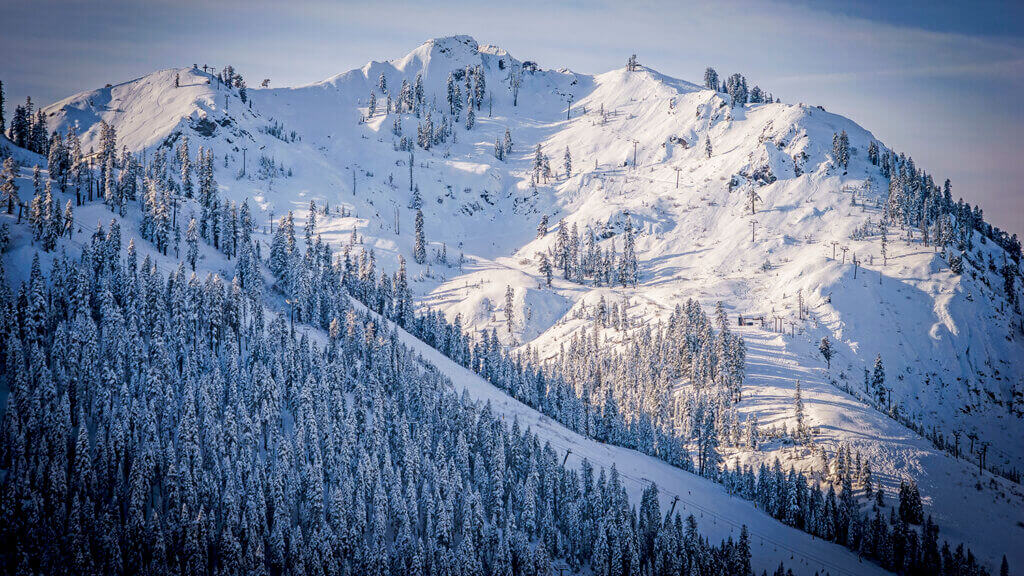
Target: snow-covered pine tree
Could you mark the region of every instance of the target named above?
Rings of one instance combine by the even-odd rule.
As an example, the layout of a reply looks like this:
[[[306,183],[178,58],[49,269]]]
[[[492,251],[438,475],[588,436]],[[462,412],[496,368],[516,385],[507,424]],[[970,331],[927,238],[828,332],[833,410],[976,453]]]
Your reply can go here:
[[[874,141],[870,141],[867,152],[869,161],[874,165],[878,166],[879,162],[879,149],[877,143]]]
[[[504,148],[504,156],[506,157],[513,153],[513,142],[509,128],[506,128],[504,136],[503,144]]]
[[[625,240],[623,253],[620,263],[619,279],[623,287],[631,285],[635,287],[638,283],[638,266],[637,257],[635,251],[635,241],[632,223],[632,219],[627,215],[625,227]]]
[[[834,351],[829,340],[827,336],[821,338],[819,345],[819,351],[822,356],[827,362],[827,368],[830,369],[830,363],[832,358],[834,354]]]
[[[849,139],[847,134],[845,130],[843,130],[840,135],[841,154],[841,161],[844,168],[848,167],[849,163],[849,158],[850,154],[849,147]]]
[[[507,285],[505,293],[505,309],[504,309],[506,320],[506,325],[509,335],[512,336],[514,328],[514,291],[511,285]]]
[[[35,121],[32,123],[31,132],[31,136],[29,149],[38,154],[45,156],[48,154],[48,147],[49,141],[46,120],[42,109],[37,109]]]
[[[884,365],[880,354],[878,354],[875,361],[871,379],[871,385],[876,401],[879,406],[885,406],[887,395],[887,391],[885,385],[885,374]]]
[[[186,248],[186,260],[193,272],[196,270],[196,265],[198,258],[198,244],[199,236],[197,223],[194,217],[190,219],[185,236]]]
[[[806,435],[806,431],[804,407],[802,396],[801,384],[800,380],[797,380],[795,385],[794,400],[794,412],[796,420],[796,436],[798,440],[802,442]]]
[[[15,205],[21,203],[16,180],[18,169],[13,156],[9,156],[4,159],[2,172],[0,172],[0,204],[7,204],[7,214],[12,214]]]
[[[845,169],[848,165],[849,159],[849,139],[844,129],[841,133],[834,133],[833,140],[833,159],[837,166],[841,166]]]
[[[883,259],[883,266],[887,266],[888,251],[887,228],[888,226],[886,220],[883,218],[880,224],[880,233],[881,251],[881,255]]]
[[[426,150],[430,149],[434,140],[434,126],[432,120],[431,113],[429,109],[423,121],[419,124],[417,134],[417,144],[422,148]]]
[[[473,84],[474,98],[478,111],[481,107],[484,96],[486,93],[486,84],[485,75],[482,66],[478,65],[474,68],[474,80]]]
[[[313,244],[313,240],[317,234],[316,225],[317,227],[317,208],[315,200],[311,198],[307,213],[307,218],[304,229],[304,240],[308,250]]]
[[[178,158],[180,166],[180,173],[181,189],[182,195],[188,198],[193,198],[193,185],[191,175],[192,171],[191,158],[189,147],[188,135],[183,135],[180,143],[178,147]]]
[[[421,209],[423,205],[422,197],[418,185],[414,185],[414,187],[410,198],[410,202],[408,208],[412,209],[417,210]]]
[[[741,106],[747,103],[748,99],[748,93],[746,79],[741,74],[735,73],[730,76],[726,82],[726,91],[731,97],[733,106]]]
[[[754,184],[752,183],[748,183],[747,195],[747,199],[750,204],[751,208],[751,215],[756,214],[756,204],[754,203],[761,201],[761,197],[760,197]]]
[[[424,95],[425,97],[422,74],[417,72],[411,92],[411,96],[413,101],[414,114],[419,118],[424,102]]]
[[[902,482],[899,489],[899,515],[901,520],[909,524],[920,525],[924,520],[923,507],[918,487],[916,483],[912,481],[908,483]]]
[[[705,88],[712,90],[718,90],[719,86],[719,78],[717,73],[714,68],[709,67],[705,69],[704,80],[704,84]]]
[[[541,252],[539,255],[539,271],[545,276],[545,284],[549,287],[551,286],[553,270],[549,259],[547,253]]]
[[[417,208],[415,218],[414,242],[413,255],[414,261],[419,264],[424,264],[426,261],[426,242],[424,228],[424,220],[422,210]]]

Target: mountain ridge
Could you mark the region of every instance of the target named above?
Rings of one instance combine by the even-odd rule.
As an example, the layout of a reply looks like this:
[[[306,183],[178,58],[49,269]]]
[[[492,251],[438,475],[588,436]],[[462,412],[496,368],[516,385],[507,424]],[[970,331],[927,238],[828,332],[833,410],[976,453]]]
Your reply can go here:
[[[422,72],[428,101],[442,102],[447,74],[480,63],[492,96],[477,113],[477,128],[453,127],[454,139],[427,151],[415,148],[414,180],[421,188],[431,250],[461,251],[468,259],[458,267],[430,258],[435,267],[411,265],[417,299],[454,317],[459,313],[473,331],[503,327],[505,285],[514,289],[513,334],[500,333],[507,346],[529,345],[553,351],[573,333],[588,328],[598,297],[625,298],[643,321],[655,322],[691,294],[707,304],[723,299],[732,316],[784,316],[793,332],[791,347],[805,363],[822,336],[838,345],[837,367],[822,378],[857,390],[861,374],[881,352],[893,377],[892,391],[914,422],[969,432],[969,422],[986,417],[978,433],[995,444],[990,455],[1018,468],[1024,455],[1012,441],[1022,430],[1019,416],[1012,415],[1021,390],[1020,338],[984,263],[1002,254],[992,243],[978,247],[982,264],[959,276],[911,227],[909,243],[892,235],[893,265],[876,265],[886,192],[881,171],[865,157],[875,136],[847,119],[810,106],[783,104],[731,105],[732,97],[651,71],[621,69],[594,76],[540,69],[525,71],[516,107],[509,76],[523,64],[501,49],[483,48],[468,36],[430,40],[400,59],[378,62],[300,88],[248,89],[248,105],[237,92],[216,86],[216,76],[189,69],[170,69],[97,91],[81,93],[44,109],[52,130],[63,131],[76,122],[88,147],[98,146],[100,118],[117,127],[119,141],[134,152],[170,150],[184,136],[215,151],[228,170],[219,180],[226,199],[254,198],[264,218],[291,209],[300,213],[311,198],[351,208],[355,216],[324,219],[322,234],[339,246],[356,230],[379,255],[382,268],[395,269],[398,255],[412,254],[411,196],[405,185],[408,151],[397,151],[387,123],[399,115],[407,133],[424,120],[410,113],[368,114],[367,99],[383,72],[391,90]],[[622,238],[622,224],[628,219],[636,224],[642,290],[557,280],[551,290],[542,284],[536,253],[554,250],[558,226],[610,230],[604,249]],[[557,160],[569,148],[577,169],[571,177],[536,178],[530,165],[537,143]],[[489,158],[491,142],[509,128],[517,145],[507,162]],[[850,166],[837,170],[830,139],[841,131],[850,138]],[[552,218],[551,232],[538,240],[533,232],[543,214]],[[858,266],[835,251],[834,240],[862,258]],[[790,420],[785,407],[763,413],[763,419]],[[173,73],[189,81],[184,88],[171,88]],[[747,219],[748,191],[760,196]],[[266,158],[272,165],[262,174],[253,168]],[[798,292],[810,302],[806,311],[795,302]],[[830,440],[850,442],[850,434],[835,434]],[[279,122],[284,138],[268,132]],[[499,115],[488,119],[484,112],[492,105]],[[999,333],[980,328],[990,322]],[[887,321],[905,315],[905,323]]]

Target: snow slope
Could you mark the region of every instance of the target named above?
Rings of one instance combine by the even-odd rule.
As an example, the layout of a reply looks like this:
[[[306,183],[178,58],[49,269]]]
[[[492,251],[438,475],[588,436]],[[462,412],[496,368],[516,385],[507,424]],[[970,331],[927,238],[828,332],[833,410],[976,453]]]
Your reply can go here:
[[[85,149],[97,146],[101,119],[117,127],[119,144],[148,154],[187,135],[192,145],[214,149],[223,197],[256,200],[266,244],[269,219],[294,209],[300,227],[311,199],[332,209],[318,224],[324,239],[339,247],[356,230],[365,249],[373,249],[383,270],[395,269],[398,254],[411,261],[413,211],[410,207],[410,176],[421,192],[430,252],[447,251],[447,264],[432,257],[426,266],[409,263],[414,292],[422,305],[440,308],[472,330],[496,327],[509,346],[532,344],[549,356],[576,330],[589,329],[589,320],[575,316],[601,296],[629,301],[631,315],[653,323],[691,296],[709,306],[721,299],[731,315],[779,317],[789,337],[755,327],[743,330],[751,352],[742,410],[766,425],[792,419],[791,397],[797,377],[810,397],[807,418],[822,431],[816,442],[830,451],[843,442],[862,448],[889,494],[906,478],[916,478],[939,523],[945,537],[965,541],[990,563],[1008,552],[1013,565],[1024,565],[1024,556],[1009,545],[1024,535],[1024,499],[1019,486],[976,471],[973,462],[955,460],[916,434],[836,387],[858,388],[864,369],[882,353],[895,400],[908,417],[949,433],[956,428],[990,442],[989,462],[1020,468],[1024,462],[1024,423],[1010,410],[1024,393],[1024,345],[995,274],[954,275],[931,248],[891,230],[888,264],[882,265],[878,234],[852,237],[869,220],[878,223],[886,182],[865,155],[873,136],[850,120],[815,107],[780,103],[730,107],[727,96],[641,68],[591,76],[534,67],[465,36],[432,39],[402,58],[367,65],[309,86],[249,90],[250,105],[200,69],[164,70],[124,84],[75,95],[44,109],[54,130],[77,124]],[[384,96],[377,88],[378,114],[365,119],[369,95],[383,74],[392,93],[421,73],[427,100],[444,109],[448,73],[479,65],[485,72],[489,95],[471,131],[456,127],[454,141],[411,155],[396,150],[392,114],[382,114]],[[597,288],[558,280],[544,288],[535,254],[551,247],[559,224],[620,232],[627,213],[641,231],[636,241],[642,276],[639,288]],[[530,185],[530,162],[539,143],[559,171],[563,150],[571,149],[574,173]],[[804,470],[822,463],[785,446],[768,446],[765,451],[735,455],[753,461],[778,455]],[[844,130],[849,134],[852,156],[845,174],[832,166],[832,134]],[[516,323],[512,336],[503,329],[505,285],[515,288]],[[506,163],[493,158],[493,144],[508,128],[516,144]],[[827,334],[839,350],[828,372],[816,352],[817,342]],[[746,190],[768,172],[775,182],[755,188],[761,198],[752,217]],[[414,135],[419,118],[403,114],[402,133]],[[517,105],[513,106],[512,75],[524,69]],[[553,232],[536,239],[535,228],[546,213]],[[990,243],[976,247],[999,262],[1002,251]],[[798,290],[809,308],[802,320],[795,310]],[[707,138],[714,144],[710,159],[704,152]]]

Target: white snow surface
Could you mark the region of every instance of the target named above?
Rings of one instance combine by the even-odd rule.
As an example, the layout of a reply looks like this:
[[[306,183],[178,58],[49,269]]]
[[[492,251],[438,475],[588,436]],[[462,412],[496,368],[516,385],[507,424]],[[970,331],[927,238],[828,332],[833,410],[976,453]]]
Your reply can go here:
[[[929,441],[829,383],[861,387],[862,371],[881,352],[894,398],[909,415],[944,431],[974,432],[991,443],[987,461],[1020,468],[1024,462],[1024,424],[1007,409],[1024,388],[1024,345],[997,275],[957,276],[921,237],[890,228],[888,265],[882,266],[878,236],[851,238],[868,218],[878,223],[886,183],[865,152],[874,136],[850,120],[806,104],[729,105],[728,96],[644,68],[592,76],[542,68],[524,73],[516,107],[510,86],[510,71],[524,64],[504,51],[460,36],[430,40],[402,58],[364,66],[309,86],[248,90],[251,106],[200,69],[168,69],[116,86],[81,93],[44,108],[52,130],[77,125],[85,150],[98,145],[100,119],[117,127],[118,145],[147,155],[187,134],[194,155],[198,146],[214,149],[222,197],[255,201],[265,245],[268,219],[293,209],[301,227],[310,200],[330,204],[331,216],[318,216],[318,230],[337,248],[356,230],[365,249],[375,249],[378,265],[391,271],[404,254],[419,304],[462,315],[464,327],[475,330],[496,327],[509,347],[531,344],[548,357],[576,330],[589,328],[589,321],[569,314],[601,297],[629,300],[631,316],[655,323],[689,297],[709,306],[721,300],[731,316],[780,316],[787,335],[751,327],[740,329],[748,345],[748,378],[739,409],[765,426],[791,424],[794,381],[802,381],[809,425],[820,430],[814,441],[831,451],[846,442],[866,455],[891,502],[901,479],[915,479],[943,534],[951,542],[965,541],[993,569],[1004,552],[1014,567],[1024,565],[1024,500],[1021,487],[935,449]],[[642,477],[730,520],[744,523],[813,557],[851,562],[846,552],[776,523],[711,484],[631,452],[603,446],[570,433],[467,374],[450,369],[455,382],[534,427],[559,448],[619,466],[638,496]],[[430,251],[446,248],[449,263],[413,264],[408,153],[397,151],[377,78],[383,73],[392,94],[422,73],[427,101],[444,110],[447,74],[469,65],[484,67],[488,92],[473,130],[455,127],[457,140],[414,155],[413,178],[421,193]],[[559,224],[620,231],[627,212],[637,228],[641,278],[638,288],[598,288],[561,281],[544,288],[535,254],[552,246]],[[821,469],[824,463],[796,447],[781,445],[728,456],[753,463],[777,456],[800,469]],[[729,179],[761,169],[778,179],[758,189],[756,213],[751,217],[745,181],[731,193]],[[539,142],[559,176],[530,187],[530,161]],[[831,165],[832,135],[843,129],[850,135],[851,161],[845,174]],[[504,163],[493,158],[493,143],[510,128],[516,149]],[[504,330],[505,285],[515,288],[515,334]],[[837,346],[829,371],[815,349],[824,335]],[[795,310],[798,289],[807,302],[809,317],[799,321]],[[574,174],[566,179],[561,160],[567,146],[573,156]],[[363,123],[370,91],[376,90],[378,112]],[[545,213],[551,218],[548,236],[536,239],[536,226]],[[417,118],[404,114],[402,132],[415,138]],[[976,242],[976,248],[1002,262],[1000,248]],[[81,222],[110,214],[85,208]],[[876,568],[857,564],[854,573],[869,573]],[[833,241],[848,251],[833,258]],[[708,137],[714,145],[710,159],[703,150]],[[283,139],[266,131],[282,125]],[[854,280],[853,254],[862,262]],[[446,361],[423,349],[435,365]]]

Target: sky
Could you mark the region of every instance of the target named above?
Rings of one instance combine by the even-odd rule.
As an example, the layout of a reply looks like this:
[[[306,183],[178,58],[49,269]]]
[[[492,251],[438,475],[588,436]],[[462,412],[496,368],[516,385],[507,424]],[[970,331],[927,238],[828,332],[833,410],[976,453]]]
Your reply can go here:
[[[954,196],[982,206],[987,221],[1024,237],[1024,88],[1024,2],[984,0],[970,2],[794,0],[751,2],[617,2],[566,0],[523,0],[492,4],[446,0],[418,3],[231,0],[208,3],[164,0],[26,1],[1,2],[0,75],[8,102],[22,102],[27,95],[44,105],[83,90],[132,79],[162,68],[209,64],[219,67],[230,63],[253,84],[270,77],[272,87],[312,83],[373,61],[400,57],[431,37],[470,34],[481,43],[500,45],[519,59],[536,61],[542,66],[595,74],[623,66],[630,53],[636,53],[641,63],[668,75],[700,83],[706,66],[714,66],[722,77],[737,71],[786,102],[817,104],[857,121],[889,147],[908,154],[937,180],[952,179]]]

